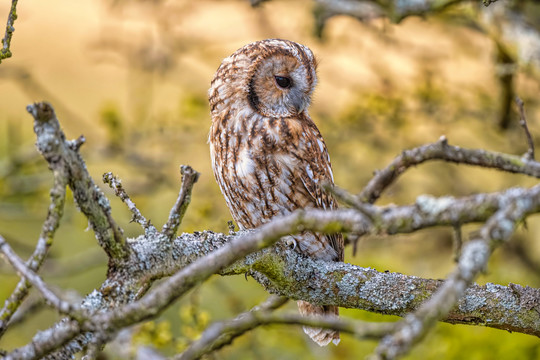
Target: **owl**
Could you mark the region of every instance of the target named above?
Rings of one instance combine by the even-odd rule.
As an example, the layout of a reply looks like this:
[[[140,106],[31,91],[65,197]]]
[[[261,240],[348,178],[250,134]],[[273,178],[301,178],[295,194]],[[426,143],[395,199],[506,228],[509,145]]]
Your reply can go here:
[[[223,60],[211,83],[209,98],[212,120],[209,136],[209,141],[213,171],[233,218],[240,229],[252,229],[264,224],[276,216],[289,214],[297,209],[315,208],[320,209],[335,209],[337,204],[333,197],[323,191],[320,186],[324,182],[334,182],[329,155],[324,141],[318,129],[307,113],[317,81],[317,62],[311,50],[305,46],[291,41],[278,39],[268,39],[246,45]],[[324,235],[307,232],[288,238],[296,250],[308,257],[330,261],[343,261],[343,239],[341,235]],[[318,328],[304,327],[304,331],[321,347],[332,341],[337,345],[340,336],[337,331]],[[334,306],[317,306],[304,301],[298,301],[299,312],[304,315],[338,315],[338,308]]]

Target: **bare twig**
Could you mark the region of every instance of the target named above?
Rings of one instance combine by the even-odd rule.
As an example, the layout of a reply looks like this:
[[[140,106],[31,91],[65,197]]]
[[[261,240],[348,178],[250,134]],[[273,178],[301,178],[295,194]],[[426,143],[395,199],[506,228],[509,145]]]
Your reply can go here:
[[[519,109],[520,117],[520,124],[524,130],[527,140],[528,146],[528,150],[524,157],[528,160],[534,160],[535,156],[534,143],[530,132],[528,128],[525,111],[524,106],[524,102],[520,98],[516,96],[515,101]]]
[[[12,0],[11,7],[8,16],[4,38],[2,40],[3,47],[0,51],[0,63],[4,59],[11,57],[12,53],[10,48],[12,36],[14,31],[14,23],[17,18],[17,14],[16,9],[18,0]]]
[[[36,313],[46,307],[46,305],[42,297],[38,296],[29,296],[26,300],[17,310],[10,320],[9,324],[11,328],[17,325],[17,324],[21,324],[25,322],[28,318],[34,317]]]
[[[462,240],[462,232],[460,224],[455,224],[453,227],[453,251],[454,261],[458,263],[461,254],[463,241]]]
[[[64,209],[67,180],[65,169],[61,161],[55,163],[52,168],[54,176],[54,183],[50,192],[51,202],[48,209],[48,215],[42,226],[41,233],[34,252],[28,261],[27,266],[33,271],[37,272],[41,266],[45,258],[52,243],[54,235],[59,225]],[[10,319],[27,295],[29,288],[29,284],[26,280],[22,279],[17,285],[14,291],[5,302],[4,306],[0,311],[0,338],[4,334],[8,326]]]
[[[180,225],[191,199],[191,193],[194,185],[197,181],[200,174],[188,165],[181,165],[180,170],[182,177],[182,185],[176,202],[170,212],[169,219],[162,229],[162,233],[170,239],[174,238]]]
[[[127,206],[132,213],[132,222],[136,222],[142,226],[145,231],[149,228],[155,229],[151,223],[141,213],[124,189],[121,180],[116,177],[111,171],[107,173],[103,174],[103,182],[107,184],[115,191],[115,195],[119,197]]]
[[[18,273],[34,286],[42,295],[49,304],[57,309],[60,313],[64,314],[73,315],[73,313],[78,311],[77,307],[60,299],[57,295],[53,293],[38,275],[25,265],[23,261],[15,254],[9,245],[1,235],[0,237],[0,251],[5,257],[8,262],[16,269]]]
[[[359,202],[365,202],[374,203],[380,196],[383,191],[391,184],[404,172],[411,167],[430,160],[444,160],[444,161],[496,169],[503,171],[514,173],[518,173],[538,178],[540,178],[540,163],[533,161],[528,161],[517,156],[478,149],[467,149],[449,145],[444,135],[440,140],[434,143],[425,145],[409,150],[403,151],[403,153],[395,158],[385,169],[377,172],[362,191],[357,197]]]
[[[76,150],[71,141],[67,141],[51,105],[45,102],[28,105],[27,110],[34,118],[34,130],[37,136],[36,146],[52,168],[58,160],[62,160],[68,175],[68,183],[73,192],[74,198],[82,212],[87,217],[99,243],[112,261],[126,258],[128,251],[122,233],[122,229],[117,225],[111,215],[110,203],[99,188],[95,184],[93,180],[88,173],[84,161]]]

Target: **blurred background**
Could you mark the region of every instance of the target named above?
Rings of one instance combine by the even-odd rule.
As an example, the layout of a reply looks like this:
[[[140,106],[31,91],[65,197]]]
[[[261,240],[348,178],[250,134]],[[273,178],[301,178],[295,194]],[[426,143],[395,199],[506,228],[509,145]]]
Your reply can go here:
[[[84,134],[87,140],[81,150],[92,176],[111,199],[114,216],[131,237],[141,233],[139,226],[129,223],[130,213],[100,181],[103,172],[114,171],[145,216],[161,227],[175,201],[180,184],[179,164],[189,164],[202,173],[181,230],[185,232],[208,230],[226,232],[230,216],[212,174],[207,139],[210,120],[206,91],[221,60],[248,42],[274,37],[290,39],[308,45],[319,58],[319,83],[310,112],[327,142],[337,184],[354,193],[361,191],[376,169],[381,169],[402,151],[447,136],[450,144],[522,155],[528,148],[512,98],[517,94],[524,100],[533,139],[540,135],[539,106],[538,37],[533,28],[540,23],[539,2],[499,1],[486,9],[479,3],[462,2],[422,16],[407,17],[396,24],[383,17],[362,21],[325,7],[326,1],[269,1],[252,8],[249,1],[81,0],[27,0],[19,3],[12,45],[13,56],[0,64],[0,232],[23,258],[33,250],[46,214],[52,177],[44,161],[35,150],[31,116],[24,109],[30,102],[48,100],[55,108],[68,139]],[[252,278],[216,276],[170,308],[160,319],[136,327],[130,345],[119,350],[109,345],[103,358],[125,358],[140,344],[151,344],[169,356],[194,340],[209,322],[228,318],[259,303],[268,296]],[[361,238],[355,257],[350,246],[346,251],[346,262],[428,278],[444,278],[453,267],[452,229],[436,228],[411,235]],[[68,194],[65,214],[41,275],[66,295],[83,297],[105,279],[106,258]],[[537,338],[480,327],[439,324],[423,343],[417,346],[406,359],[540,359],[540,343]],[[536,184],[535,179],[488,170],[435,162],[410,169],[377,203],[410,204],[420,194],[461,196]],[[376,341],[358,341],[345,334],[339,347],[318,348],[296,327],[275,326],[256,329],[209,358],[220,359],[333,359],[362,358],[375,349]],[[497,250],[479,281],[540,287],[540,222],[534,216],[514,236],[511,243]],[[11,349],[26,344],[37,330],[47,328],[60,318],[31,295],[26,304],[28,316],[13,326],[0,341],[0,348]],[[0,302],[9,296],[18,280],[8,264],[0,263]],[[377,321],[398,319],[344,308],[342,316]],[[0,2],[0,20],[7,18],[10,2]],[[465,236],[479,227],[472,225],[464,228]],[[530,32],[514,30],[515,21]],[[287,310],[297,311],[292,301]]]

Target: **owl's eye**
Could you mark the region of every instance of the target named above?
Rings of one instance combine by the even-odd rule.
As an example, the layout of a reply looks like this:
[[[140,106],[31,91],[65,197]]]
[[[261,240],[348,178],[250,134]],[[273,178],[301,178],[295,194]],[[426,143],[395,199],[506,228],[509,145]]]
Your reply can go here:
[[[286,89],[290,87],[291,85],[291,79],[287,77],[279,76],[275,76],[275,80],[278,86],[284,89]]]

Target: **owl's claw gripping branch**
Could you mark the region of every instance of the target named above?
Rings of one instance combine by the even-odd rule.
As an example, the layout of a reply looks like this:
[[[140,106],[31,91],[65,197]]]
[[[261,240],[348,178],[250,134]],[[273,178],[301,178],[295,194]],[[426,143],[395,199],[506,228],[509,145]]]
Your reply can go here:
[[[109,201],[102,192],[95,184],[88,172],[84,161],[77,151],[65,137],[52,106],[47,101],[28,105],[27,110],[34,118],[34,130],[37,136],[36,146],[52,169],[62,164],[68,175],[68,184],[72,191],[76,202],[82,212],[88,219],[90,225],[93,230],[100,245],[105,251],[111,261],[125,259],[129,252],[123,235],[123,231],[116,223],[112,217]]]

